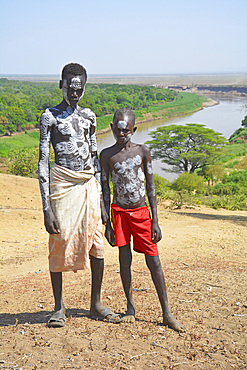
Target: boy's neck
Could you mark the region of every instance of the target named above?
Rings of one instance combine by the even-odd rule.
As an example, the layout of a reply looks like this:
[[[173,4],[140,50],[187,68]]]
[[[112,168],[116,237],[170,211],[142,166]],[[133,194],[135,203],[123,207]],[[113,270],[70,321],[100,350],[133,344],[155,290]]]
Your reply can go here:
[[[74,110],[75,109],[77,108],[77,104],[74,106],[72,106],[69,104],[63,99],[63,100],[60,105],[61,109],[65,110],[69,107]]]
[[[116,146],[117,146],[122,149],[127,149],[131,147],[133,143],[132,143],[130,139],[127,143],[120,143],[116,142]]]

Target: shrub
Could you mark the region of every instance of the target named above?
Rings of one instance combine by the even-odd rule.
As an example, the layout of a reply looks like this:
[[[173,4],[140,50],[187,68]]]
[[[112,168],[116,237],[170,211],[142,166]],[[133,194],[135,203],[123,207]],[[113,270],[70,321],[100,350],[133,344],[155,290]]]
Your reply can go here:
[[[225,195],[236,194],[241,192],[241,187],[240,185],[233,182],[230,182],[226,183],[220,183],[211,188],[211,192],[212,194],[221,195]]]
[[[198,193],[200,193],[205,192],[206,188],[205,182],[203,177],[199,176],[195,173],[190,173],[184,172],[186,173],[181,174],[178,178],[173,181],[172,185],[172,189],[179,191],[185,190],[190,193],[194,191]]]
[[[239,160],[235,160],[235,161],[229,163],[224,166],[227,168],[236,168],[234,167],[240,163],[240,161]]]
[[[239,194],[234,196],[228,195],[221,197],[219,197],[213,198],[210,205],[211,207],[216,209],[223,208],[230,210],[246,210],[247,208],[247,201],[246,196],[242,194]]]
[[[236,170],[232,172],[228,175],[225,175],[223,178],[222,182],[225,183],[232,182],[239,183],[243,186],[246,186],[247,182],[247,171],[246,169],[242,171],[238,171]]]
[[[235,167],[237,169],[247,169],[247,155],[245,155],[241,160]]]
[[[162,177],[156,174],[153,175],[155,176],[153,176],[156,189],[157,198],[158,200],[162,199],[166,199],[169,198],[169,190],[171,186],[171,184],[169,181]]]
[[[37,178],[38,176],[38,167],[39,149],[37,148],[33,148],[29,149],[21,149],[12,151],[8,157],[7,160],[8,173],[15,175],[26,177],[32,177]],[[51,150],[50,159],[50,163],[54,162],[54,154],[53,150]]]
[[[224,148],[223,152],[220,155],[217,161],[217,163],[226,163],[232,159],[236,159],[236,157],[243,156],[246,154],[247,146],[246,144],[238,143],[234,142],[236,143],[226,145]]]
[[[207,180],[209,185],[211,181],[211,183],[212,185],[223,178],[225,173],[225,169],[221,164],[217,163],[209,166],[206,166],[204,173],[202,172]]]
[[[172,201],[171,208],[179,209],[183,207],[182,206],[186,205],[187,206],[191,206],[195,204],[194,196],[190,194],[187,190],[183,190],[179,191],[171,191],[169,194],[169,199]]]
[[[8,173],[15,175],[17,175],[27,177],[37,177],[38,167],[38,148],[34,148],[30,149],[24,149],[16,150],[10,153],[7,160]]]

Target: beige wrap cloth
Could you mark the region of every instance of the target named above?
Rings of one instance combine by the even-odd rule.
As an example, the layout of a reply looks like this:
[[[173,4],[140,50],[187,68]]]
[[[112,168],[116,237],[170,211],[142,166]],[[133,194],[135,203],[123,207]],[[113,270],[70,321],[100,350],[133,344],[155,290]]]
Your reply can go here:
[[[50,170],[50,197],[51,207],[58,222],[60,234],[50,234],[49,241],[49,268],[51,272],[58,272],[90,268],[89,255],[98,258],[104,258],[103,238],[100,205],[100,186],[93,174],[93,170],[87,171],[74,171],[53,163]]]

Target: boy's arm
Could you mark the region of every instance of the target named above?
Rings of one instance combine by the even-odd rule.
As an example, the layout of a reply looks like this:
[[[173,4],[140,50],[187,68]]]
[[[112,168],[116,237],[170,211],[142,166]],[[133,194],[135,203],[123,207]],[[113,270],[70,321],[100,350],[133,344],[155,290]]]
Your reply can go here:
[[[93,112],[92,123],[90,129],[91,154],[93,163],[94,171],[94,175],[100,186],[101,188],[101,170],[100,163],[98,157],[97,151],[96,132],[96,117],[94,113]],[[102,192],[102,188],[100,191],[100,201],[102,224],[106,225],[108,217],[104,204]]]
[[[103,198],[102,190],[101,175],[101,170],[100,163],[98,158],[97,151],[95,154],[91,153],[93,154],[93,158],[94,168],[95,174],[94,175],[97,181],[99,182],[100,186],[100,200],[101,216],[103,225],[106,225],[108,218],[108,214],[106,210]]]
[[[114,235],[114,231],[113,231],[110,219],[110,206],[111,202],[110,195],[109,176],[110,170],[109,172],[109,167],[107,157],[104,152],[104,150],[103,150],[100,155],[101,175],[102,190],[103,194],[103,198],[105,206],[106,211],[108,215],[108,219],[106,225],[105,236],[110,245],[114,245],[115,239]]]
[[[38,166],[39,182],[42,200],[44,216],[44,222],[46,229],[49,234],[55,234],[59,233],[59,229],[58,224],[50,205],[50,192],[49,163],[51,133],[52,123],[54,118],[48,109],[41,115],[40,124],[40,142],[39,159]]]
[[[90,141],[91,149],[90,147],[91,153],[91,154],[94,170],[94,175],[99,184],[101,183],[100,176],[101,178],[101,170],[99,161],[97,153],[96,131],[96,118],[95,114],[91,111],[90,112],[90,119],[91,123],[90,128]]]
[[[162,237],[161,229],[160,228],[158,224],[157,205],[156,190],[153,178],[152,160],[149,148],[145,145],[143,145],[143,162],[144,170],[146,181],[146,188],[148,199],[150,205],[152,216],[152,240],[154,244],[160,241]]]

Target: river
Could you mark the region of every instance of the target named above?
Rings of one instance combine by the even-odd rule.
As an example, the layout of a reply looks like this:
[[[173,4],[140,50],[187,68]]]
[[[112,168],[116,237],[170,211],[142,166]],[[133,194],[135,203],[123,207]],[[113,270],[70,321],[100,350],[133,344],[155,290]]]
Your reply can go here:
[[[246,108],[243,107],[247,104],[247,98],[240,97],[238,98],[233,98],[229,99],[221,98],[217,99],[220,103],[212,107],[205,108],[188,116],[165,120],[153,121],[137,125],[137,129],[133,137],[132,141],[142,144],[151,139],[150,132],[155,131],[157,127],[172,124],[182,125],[188,123],[198,123],[203,124],[207,127],[221,133],[228,139],[235,130],[241,127],[241,121],[247,113]],[[170,172],[163,171],[164,164],[160,160],[155,160],[153,163],[154,172],[172,182],[178,175]],[[103,148],[113,145],[115,141],[111,132],[97,136],[98,149],[99,153]]]

